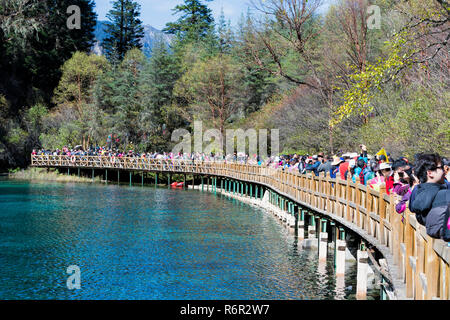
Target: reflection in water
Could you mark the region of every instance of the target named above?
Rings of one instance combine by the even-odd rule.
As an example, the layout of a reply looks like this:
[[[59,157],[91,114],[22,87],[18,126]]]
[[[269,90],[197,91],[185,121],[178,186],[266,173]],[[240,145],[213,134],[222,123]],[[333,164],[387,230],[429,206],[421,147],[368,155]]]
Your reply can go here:
[[[345,277],[343,276],[337,276],[335,282],[336,280],[336,286],[334,291],[336,300],[341,300],[345,299]]]
[[[333,272],[332,253],[325,265],[318,265],[317,251],[302,249],[301,243],[268,213],[224,196],[203,192],[108,185],[63,184],[53,183],[30,183],[2,181],[0,185],[0,256],[0,299],[231,299],[322,299],[347,298],[351,292],[344,293],[338,290]],[[81,290],[68,291],[66,268],[71,265],[78,265],[81,271]],[[356,288],[353,275],[345,281]]]

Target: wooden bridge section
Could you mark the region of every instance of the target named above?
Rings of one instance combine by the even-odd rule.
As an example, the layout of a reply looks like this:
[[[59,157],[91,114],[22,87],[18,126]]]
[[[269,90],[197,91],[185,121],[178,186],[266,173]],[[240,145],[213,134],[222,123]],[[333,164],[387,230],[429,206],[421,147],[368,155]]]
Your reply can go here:
[[[429,237],[424,226],[420,225],[413,214],[407,209],[402,215],[395,212],[395,195],[388,196],[383,189],[379,192],[358,183],[353,183],[348,180],[333,179],[321,176],[303,175],[259,166],[234,163],[145,159],[141,158],[128,158],[61,156],[43,156],[32,156],[32,166],[50,168],[73,168],[138,172],[153,172],[207,176],[231,179],[260,186],[273,191],[298,205],[299,210],[303,207],[321,214],[350,229],[379,250],[387,261],[390,269],[386,276],[389,281],[396,282],[395,289],[400,291],[399,298],[426,300],[434,299],[449,300],[450,296],[449,270],[450,248],[446,242]],[[300,213],[291,211],[297,220],[300,216]]]

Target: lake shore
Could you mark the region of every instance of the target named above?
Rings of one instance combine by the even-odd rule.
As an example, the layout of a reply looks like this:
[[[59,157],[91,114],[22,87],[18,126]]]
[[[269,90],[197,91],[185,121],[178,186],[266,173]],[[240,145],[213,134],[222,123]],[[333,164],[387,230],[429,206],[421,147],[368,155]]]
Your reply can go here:
[[[91,178],[80,177],[73,175],[61,174],[58,170],[52,169],[48,170],[44,168],[28,168],[15,172],[11,172],[5,175],[10,179],[15,180],[43,181],[66,182],[88,183],[97,182],[101,182],[101,178],[95,176],[94,180]]]

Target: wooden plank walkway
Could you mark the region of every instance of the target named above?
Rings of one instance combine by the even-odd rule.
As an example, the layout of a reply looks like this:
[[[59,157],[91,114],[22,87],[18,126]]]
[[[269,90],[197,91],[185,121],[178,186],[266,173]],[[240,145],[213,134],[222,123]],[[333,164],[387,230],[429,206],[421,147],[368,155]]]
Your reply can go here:
[[[103,169],[148,172],[157,172],[202,175],[223,177],[263,185],[301,205],[328,216],[351,229],[377,248],[385,257],[397,283],[397,289],[401,290],[400,298],[423,300],[439,299],[450,300],[449,266],[450,256],[450,248],[446,242],[429,237],[424,226],[417,222],[414,214],[407,210],[401,215],[396,213],[394,194],[388,196],[383,189],[379,192],[360,184],[344,180],[288,172],[260,166],[234,163],[172,160],[161,160],[138,158],[123,158],[76,156],[33,156],[32,157],[32,167],[61,168]]]

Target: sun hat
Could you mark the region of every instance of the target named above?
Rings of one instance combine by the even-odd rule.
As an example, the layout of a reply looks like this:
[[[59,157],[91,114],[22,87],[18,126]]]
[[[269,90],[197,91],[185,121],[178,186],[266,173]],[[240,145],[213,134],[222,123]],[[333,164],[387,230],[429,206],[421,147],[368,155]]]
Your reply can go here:
[[[344,160],[336,156],[334,156],[333,159],[333,161],[331,165],[334,166],[335,166],[344,161]]]
[[[349,163],[349,167],[352,168],[356,166],[356,162],[355,159],[351,159]]]
[[[379,166],[378,170],[391,169],[392,167],[390,163],[381,163]]]

